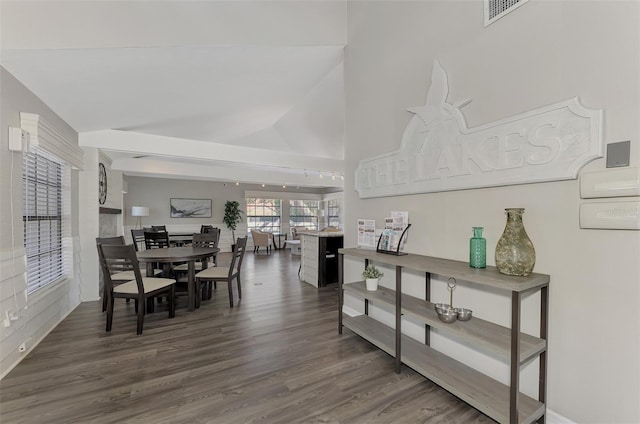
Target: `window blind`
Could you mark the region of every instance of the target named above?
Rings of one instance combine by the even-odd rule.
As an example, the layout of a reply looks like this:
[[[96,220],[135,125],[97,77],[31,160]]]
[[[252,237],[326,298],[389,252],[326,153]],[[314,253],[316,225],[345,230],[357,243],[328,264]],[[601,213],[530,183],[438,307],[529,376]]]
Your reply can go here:
[[[23,153],[23,185],[24,189],[23,200],[24,243],[27,257],[27,292],[30,293],[66,277],[68,273],[69,265],[65,257],[63,247],[63,165],[60,160],[44,151],[38,148],[37,152]]]

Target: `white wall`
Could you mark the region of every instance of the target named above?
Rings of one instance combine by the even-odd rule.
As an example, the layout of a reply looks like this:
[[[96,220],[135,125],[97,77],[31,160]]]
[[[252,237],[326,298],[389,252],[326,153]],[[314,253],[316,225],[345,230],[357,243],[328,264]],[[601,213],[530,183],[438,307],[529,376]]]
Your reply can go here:
[[[223,223],[224,211],[224,206],[227,200],[234,200],[240,202],[241,208],[244,212],[244,189],[232,183],[220,183],[216,182],[137,177],[126,176],[128,191],[124,196],[124,217],[125,237],[130,240],[131,234],[130,229],[135,228],[137,218],[131,216],[131,206],[145,206],[149,208],[149,217],[142,217],[142,226],[161,225],[166,225],[169,231],[182,232],[200,232],[200,225],[211,225],[222,228],[220,244],[220,249],[229,250],[233,238],[231,232]],[[181,198],[212,199],[213,203],[212,218],[170,218],[170,198]],[[243,213],[243,219],[235,232],[235,237],[242,237],[246,232],[246,221]]]
[[[531,1],[492,25],[484,29],[482,1],[377,2],[348,2],[348,45],[345,51],[345,80],[347,107],[345,206],[345,246],[356,246],[356,218],[371,218],[380,223],[390,210],[408,210],[412,224],[406,249],[410,252],[467,261],[471,226],[484,226],[487,240],[487,263],[494,265],[494,249],[505,225],[505,207],[525,207],[524,224],[537,250],[536,272],[551,274],[549,339],[548,406],[553,412],[579,423],[640,423],[640,231],[580,230],[578,216],[580,200],[578,180],[363,200],[353,191],[355,170],[359,160],[398,149],[404,128],[412,115],[405,108],[424,104],[434,59],[439,59],[449,75],[449,103],[469,98],[474,101],[463,110],[471,127],[578,95],[588,108],[605,110],[605,142],[632,140],[632,165],[640,166],[639,93],[640,19],[639,2],[579,1]],[[458,303],[474,308],[474,314],[509,325],[509,298],[496,292],[486,295],[461,286],[456,292]],[[502,381],[507,377],[506,365],[448,342],[436,340],[440,348],[471,363]],[[524,329],[537,335],[538,297],[527,298],[523,318]],[[524,371],[524,390],[531,393],[535,388],[535,364]],[[410,275],[402,286],[419,294],[423,279]],[[347,261],[346,277],[356,279],[363,264]],[[434,283],[433,299],[443,302],[447,296],[443,283]],[[604,168],[604,159],[589,163],[587,170]],[[624,312],[620,315],[605,313],[605,308]],[[384,277],[383,284],[391,285],[391,278]]]
[[[20,127],[19,112],[26,112],[38,114],[68,138],[77,142],[77,133],[56,115],[43,103],[3,68],[0,67],[0,76],[2,88],[0,115],[0,207],[0,378],[5,376],[27,353],[79,304],[79,229],[77,221],[78,211],[78,173],[72,170],[71,181],[72,200],[71,198],[72,233],[74,248],[74,278],[40,290],[26,297],[25,254],[23,244],[22,201],[22,154],[8,151],[8,126]],[[17,317],[7,328],[3,323],[7,312],[13,314]],[[26,344],[27,351],[21,353],[17,350],[22,343]]]
[[[235,200],[240,202],[240,208],[243,212],[242,220],[235,232],[236,238],[247,234],[246,209],[245,197],[251,196],[283,199],[282,224],[282,232],[287,233],[289,229],[288,199],[302,200],[313,199],[321,200],[323,196],[318,189],[306,189],[293,187],[287,190],[271,186],[261,189],[259,185],[253,185],[218,182],[139,177],[125,177],[129,188],[124,197],[124,217],[125,237],[131,239],[131,229],[136,227],[136,218],[131,216],[131,206],[149,206],[149,216],[142,218],[142,226],[161,225],[166,225],[169,231],[200,232],[200,225],[211,225],[222,228],[220,239],[220,248],[224,251],[230,251],[233,238],[230,231],[222,220],[224,216],[224,204],[229,200]],[[213,209],[211,218],[169,218],[169,204],[170,198],[181,198],[204,199],[213,199]]]
[[[315,189],[292,188],[287,190],[269,186],[261,190],[260,186],[241,184],[205,181],[183,180],[127,176],[128,193],[124,195],[124,232],[127,239],[131,237],[130,229],[136,227],[136,217],[131,217],[131,206],[145,206],[149,207],[150,216],[142,218],[142,226],[161,225],[166,225],[169,231],[200,232],[200,225],[213,225],[222,229],[219,247],[224,251],[230,251],[230,246],[232,242],[232,235],[223,222],[224,212],[224,206],[227,200],[238,201],[244,216],[235,233],[235,237],[241,237],[247,233],[245,196],[253,196],[267,198],[278,198],[283,199],[281,231],[285,233],[289,231],[288,216],[288,199],[304,200],[313,199],[322,200],[321,190]],[[212,218],[170,218],[169,202],[171,198],[183,198],[212,199],[213,203]]]

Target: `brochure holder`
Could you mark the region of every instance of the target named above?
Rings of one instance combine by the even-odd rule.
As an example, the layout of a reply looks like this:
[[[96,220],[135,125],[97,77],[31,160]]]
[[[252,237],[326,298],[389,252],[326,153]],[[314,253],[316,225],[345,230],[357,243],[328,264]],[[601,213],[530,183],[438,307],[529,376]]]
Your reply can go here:
[[[380,244],[384,236],[384,233],[380,235],[377,245],[376,251],[380,253],[388,254],[398,256],[407,255],[407,252],[401,252],[400,249],[403,244],[403,240],[411,224],[407,224],[406,228],[405,228],[400,237],[397,247],[395,251],[389,250],[380,249]]]

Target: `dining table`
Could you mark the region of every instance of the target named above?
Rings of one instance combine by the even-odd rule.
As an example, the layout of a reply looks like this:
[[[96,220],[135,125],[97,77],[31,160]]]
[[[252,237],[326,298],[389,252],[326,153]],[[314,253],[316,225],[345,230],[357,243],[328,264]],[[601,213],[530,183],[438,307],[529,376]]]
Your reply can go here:
[[[198,291],[195,280],[195,260],[202,260],[202,269],[208,268],[208,259],[220,252],[220,248],[214,248],[183,246],[181,247],[174,247],[151,249],[144,250],[137,252],[137,257],[140,262],[146,263],[147,271],[147,275],[153,275],[153,263],[182,263],[186,262],[188,264],[187,281],[188,303],[188,310],[193,311],[196,306],[196,298]]]
[[[276,250],[283,249],[283,247],[281,241],[282,237],[284,236],[285,245],[286,247],[287,238],[287,234],[285,233],[272,233],[273,237],[274,245],[274,249]],[[276,240],[277,238],[277,242],[276,244]]]

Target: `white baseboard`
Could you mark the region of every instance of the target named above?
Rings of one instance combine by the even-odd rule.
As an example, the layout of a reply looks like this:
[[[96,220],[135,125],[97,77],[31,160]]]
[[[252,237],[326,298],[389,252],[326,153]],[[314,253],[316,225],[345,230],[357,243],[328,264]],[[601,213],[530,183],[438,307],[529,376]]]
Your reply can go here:
[[[343,308],[343,313],[351,317],[359,316],[363,314],[362,313],[346,305],[344,305]]]
[[[66,315],[60,318],[57,323],[50,328],[46,333],[41,335],[35,342],[29,343],[26,351],[20,354],[20,357],[5,370],[0,376],[0,381],[10,372],[25,358],[48,336],[50,332],[54,330],[57,326],[73,312],[80,304],[77,304],[72,310],[68,311]]]
[[[565,417],[549,409],[547,409],[546,418],[546,423],[551,424],[577,424]]]

